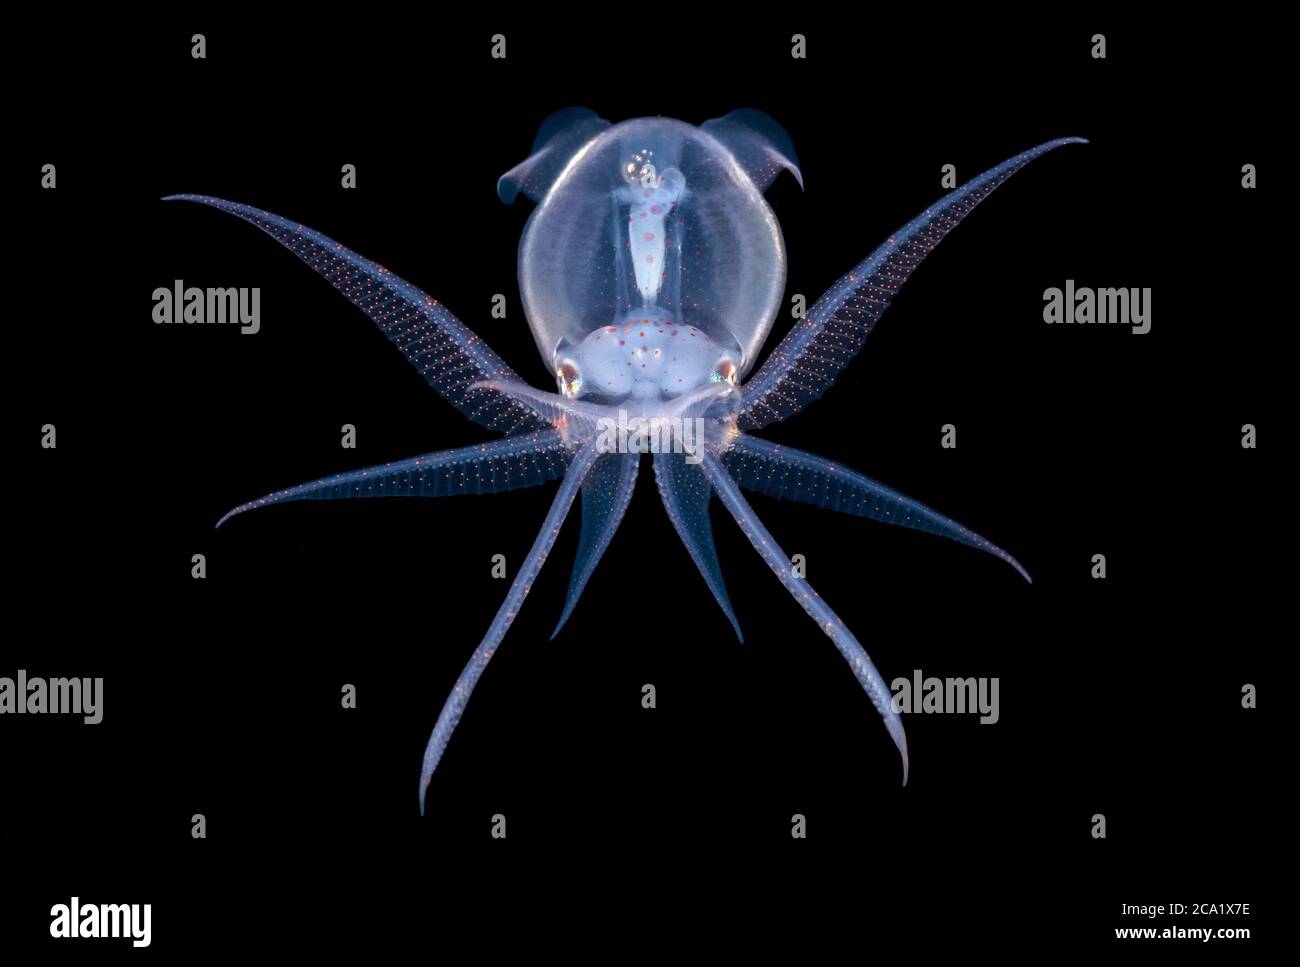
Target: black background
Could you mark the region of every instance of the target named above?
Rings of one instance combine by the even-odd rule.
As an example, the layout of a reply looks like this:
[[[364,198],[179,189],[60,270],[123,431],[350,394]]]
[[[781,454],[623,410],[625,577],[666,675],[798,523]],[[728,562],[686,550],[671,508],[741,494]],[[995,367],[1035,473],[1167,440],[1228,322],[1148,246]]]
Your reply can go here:
[[[1259,937],[1275,789],[1276,568],[1281,321],[1272,319],[1269,183],[1270,64],[1259,39],[1201,25],[1147,29],[1116,22],[928,25],[782,24],[696,28],[685,11],[651,28],[449,22],[380,18],[341,25],[191,22],[61,36],[53,23],[25,33],[33,79],[16,121],[9,365],[15,427],[58,426],[57,451],[20,442],[10,480],[10,615],[0,674],[104,676],[104,723],[40,715],[2,721],[8,944],[48,944],[49,906],[60,901],[152,902],[155,951],[419,944],[432,955],[482,922],[485,952],[519,936],[621,958],[697,923],[721,942],[791,936],[808,955],[845,939],[1014,949],[1026,940],[1111,947],[1121,903],[1250,901]],[[628,516],[565,630],[552,642],[579,530],[573,517],[471,702],[418,816],[415,792],[422,750],[443,699],[506,592],[489,559],[504,553],[514,573],[550,504],[555,485],[488,497],[290,504],[211,527],[234,504],[314,477],[489,438],[433,393],[367,319],[289,253],[247,224],[212,209],[158,201],[174,191],[214,194],[301,220],[438,297],[532,383],[550,389],[517,299],[515,252],[530,204],[500,205],[494,180],[526,154],[542,117],[580,103],[615,121],[655,113],[698,123],[744,105],[768,110],[794,137],[807,191],[783,175],[768,193],[790,253],[787,292],[814,298],[940,193],[940,166],[954,163],[961,183],[1022,149],[1064,134],[1091,138],[1037,160],[995,193],[914,274],[852,365],[821,401],[762,435],[832,457],[932,505],[1011,551],[1035,577],[1031,587],[999,560],[937,538],[757,496],[752,503],[886,676],[998,676],[1002,717],[909,716],[910,785],[872,706],[838,656],[715,503],[715,536],[746,640],[738,644],[661,510],[647,464]],[[262,288],[262,332],[152,324],[151,291],[173,283]],[[1065,283],[1153,288],[1153,330],[1043,325],[1043,290]],[[808,60],[789,58],[790,33],[808,33]],[[1240,189],[1244,162],[1260,166],[1261,189]],[[1260,687],[1262,709],[1240,709],[1245,682]],[[1108,60],[1089,58],[1093,31],[1107,32]],[[207,61],[188,56],[193,31],[207,32]],[[1259,426],[1260,450],[1240,448],[1244,422]],[[505,63],[487,56],[498,29],[509,37]],[[58,189],[38,189],[45,162],[58,164]],[[358,189],[339,188],[341,164],[357,165]],[[358,449],[340,449],[341,424],[358,426]],[[191,554],[207,555],[208,579],[190,579]],[[339,707],[343,682],[357,685],[358,709]],[[1107,555],[1108,579],[1090,579],[1092,554]],[[807,815],[808,839],[790,838],[794,812]],[[938,446],[946,422],[958,426],[957,450]],[[508,318],[490,318],[492,294],[507,295]],[[496,812],[507,815],[507,841],[488,835]],[[189,837],[195,812],[207,816],[207,840]],[[645,682],[656,684],[658,709],[639,706]],[[1089,835],[1096,812],[1107,815],[1108,839]]]

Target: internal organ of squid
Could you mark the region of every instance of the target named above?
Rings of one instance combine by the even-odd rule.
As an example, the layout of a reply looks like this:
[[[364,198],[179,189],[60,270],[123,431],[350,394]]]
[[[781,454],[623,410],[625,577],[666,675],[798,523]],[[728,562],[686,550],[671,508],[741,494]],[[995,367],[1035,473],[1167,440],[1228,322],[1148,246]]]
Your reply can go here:
[[[659,176],[652,163],[645,162],[638,166],[635,159],[625,167],[631,183],[622,196],[629,203],[628,226],[628,243],[638,291],[647,306],[654,307],[665,278],[666,222],[675,208],[684,188],[684,177],[678,169],[670,168]]]
[[[254,508],[295,500],[488,493],[560,480],[554,502],[500,609],[446,699],[427,743],[418,786],[422,811],[431,779],[476,683],[513,621],[578,493],[583,494],[579,549],[558,634],[620,524],[635,485],[639,452],[610,452],[601,428],[627,415],[700,419],[705,430],[695,453],[659,452],[652,457],[656,483],[669,518],[712,595],[740,635],[714,546],[708,506],[715,495],[781,582],[840,651],[881,717],[901,756],[903,783],[909,774],[905,733],[887,684],[857,639],[805,579],[792,576],[789,559],[750,507],[742,488],[928,532],[1000,557],[1028,581],[1028,572],[1003,549],[924,504],[825,458],[762,440],[752,432],[790,417],[821,396],[853,358],[903,282],[945,235],[998,186],[1028,162],[1079,137],[1054,140],[1014,156],[946,195],[896,232],[817,300],[755,371],[754,364],[777,312],[785,281],[785,252],[778,222],[761,195],[782,169],[803,182],[789,138],[771,117],[741,110],[696,127],[659,117],[611,124],[584,109],[568,109],[545,121],[529,158],[500,178],[499,193],[509,203],[521,192],[537,202],[520,243],[519,278],[529,328],[561,392],[534,389],[439,302],[387,270],[299,223],[254,208],[206,196],[169,196],[210,205],[253,223],[292,251],[372,318],[437,392],[470,419],[505,435],[504,439],[344,473],[281,490],[234,508],[217,523]]]

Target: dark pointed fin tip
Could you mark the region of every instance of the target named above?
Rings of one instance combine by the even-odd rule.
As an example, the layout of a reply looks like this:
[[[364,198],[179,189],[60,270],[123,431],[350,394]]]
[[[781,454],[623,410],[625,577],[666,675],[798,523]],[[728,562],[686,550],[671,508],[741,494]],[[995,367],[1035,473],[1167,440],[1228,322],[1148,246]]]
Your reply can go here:
[[[804,182],[798,159],[791,136],[777,120],[765,112],[751,108],[742,108],[703,123],[700,127],[716,138],[731,151],[762,193],[767,191],[782,169],[789,171],[803,190]]]
[[[744,639],[737,616],[734,613],[734,609],[728,611],[724,611],[725,616],[732,627],[737,639],[740,644],[744,645]]]
[[[575,598],[566,598],[565,606],[559,619],[555,627],[549,637],[547,641],[554,641],[566,625],[574,610],[579,599]]]
[[[499,199],[506,205],[513,204],[520,192],[521,179],[515,175],[516,169],[512,169],[499,177],[496,188]]]
[[[432,780],[432,771],[426,774],[422,771],[419,784],[419,810],[421,818],[425,815],[428,790]]]
[[[909,774],[909,757],[905,731],[900,717],[895,712],[894,716],[885,716],[885,725],[901,757],[902,773],[902,787],[907,785]]]
[[[226,512],[214,525],[214,530],[219,528],[231,518],[252,509],[257,506],[257,502],[253,502],[239,505]]]
[[[977,543],[964,542],[978,550],[984,551],[1008,564],[1028,583],[1032,585],[1033,581],[1027,570],[1016,558],[999,546],[983,539],[977,539]]]
[[[610,125],[609,121],[602,118],[591,109],[583,107],[567,107],[554,112],[542,121],[528,157],[501,176],[497,183],[497,195],[506,204],[512,204],[521,193],[535,202],[539,202],[578,149]]]

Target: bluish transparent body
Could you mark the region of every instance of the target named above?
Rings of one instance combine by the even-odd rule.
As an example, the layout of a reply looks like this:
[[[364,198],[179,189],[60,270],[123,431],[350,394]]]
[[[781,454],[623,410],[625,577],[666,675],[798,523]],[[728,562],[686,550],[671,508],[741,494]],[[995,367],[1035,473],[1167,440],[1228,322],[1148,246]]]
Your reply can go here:
[[[708,509],[715,494],[784,586],[840,651],[873,703],[901,755],[903,783],[909,774],[906,737],[887,684],[857,639],[792,564],[741,493],[746,489],[933,533],[999,557],[1029,581],[1026,570],[1003,549],[919,502],[824,458],[753,436],[753,431],[787,418],[821,396],[853,358],[903,282],[944,236],[992,191],[1028,162],[1079,137],[1054,140],[1012,157],[943,197],[895,233],[819,298],[759,366],[754,368],[783,294],[786,262],[780,228],[761,194],[783,168],[802,181],[789,138],[774,120],[756,111],[739,111],[697,127],[665,119],[643,119],[612,125],[584,109],[567,109],[545,122],[529,158],[500,179],[499,194],[509,203],[521,192],[538,203],[520,245],[519,276],[526,313],[544,363],[555,373],[557,393],[531,387],[452,313],[412,284],[299,223],[243,205],[199,195],[168,196],[222,209],[259,227],[305,261],[375,321],[438,393],[469,417],[506,438],[338,475],[282,490],[234,508],[217,523],[254,508],[296,500],[490,493],[560,480],[557,496],[502,605],[444,703],[426,747],[419,783],[421,812],[432,776],[481,674],[504,637],[580,491],[582,516],[578,555],[557,634],[571,613],[629,506],[642,453],[649,450],[662,503],[712,595],[741,635],[714,547]],[[655,432],[619,436],[610,427],[630,420]]]

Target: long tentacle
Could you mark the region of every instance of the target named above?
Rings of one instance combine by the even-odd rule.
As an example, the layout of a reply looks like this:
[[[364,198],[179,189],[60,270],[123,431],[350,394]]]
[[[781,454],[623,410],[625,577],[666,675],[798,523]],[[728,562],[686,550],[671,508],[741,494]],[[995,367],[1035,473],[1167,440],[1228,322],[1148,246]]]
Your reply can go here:
[[[327,500],[360,497],[405,496],[434,496],[493,493],[536,485],[562,476],[572,457],[558,431],[549,429],[466,447],[435,452],[416,457],[331,476],[275,492],[232,509],[217,522],[217,528],[234,516],[255,508],[292,501],[311,499]]]
[[[505,600],[496,614],[484,638],[477,647],[455,683],[438,716],[425,750],[419,786],[420,812],[424,812],[425,796],[433,774],[478,680],[520,609],[557,536],[583,481],[598,455],[596,447],[588,445],[577,452],[564,478],[538,535],[512,583]]]
[[[715,456],[705,455],[702,467],[714,489],[754,547],[785,586],[831,640],[850,666],[855,676],[874,704],[901,755],[904,786],[908,777],[908,757],[906,739],[901,717],[893,705],[890,690],[863,647],[835,613],[805,579],[793,576],[790,559],[772,537],[743,496],[735,482]]]
[[[1033,581],[1017,560],[1001,548],[950,518],[907,496],[872,479],[813,454],[747,435],[739,435],[722,459],[726,468],[742,487],[770,496],[803,502],[941,536],[986,552],[1007,562],[1027,581]]]
[[[310,266],[373,320],[434,389],[469,418],[489,428],[507,433],[542,428],[546,423],[532,411],[501,395],[470,393],[471,384],[483,380],[519,381],[519,377],[482,339],[436,300],[385,268],[304,225],[257,208],[209,196],[179,193],[162,199],[196,202],[235,215],[264,231]]]
[[[670,520],[714,597],[732,625],[739,640],[743,641],[743,636],[728,594],[715,546],[708,512],[711,490],[708,481],[699,468],[688,464],[682,455],[662,452],[655,455],[653,463],[658,488]]]
[[[566,623],[622,520],[635,487],[640,458],[640,453],[606,453],[597,460],[582,487],[582,525],[578,550],[563,612],[551,636],[555,638]]]
[[[907,278],[954,227],[1010,176],[1036,158],[1063,145],[1087,142],[1080,138],[1063,138],[1050,141],[1010,158],[948,194],[889,237],[872,254],[834,284],[808,311],[807,318],[790,331],[744,387],[744,401],[739,420],[740,429],[752,430],[789,417],[822,395],[859,351],[870,332]]]

